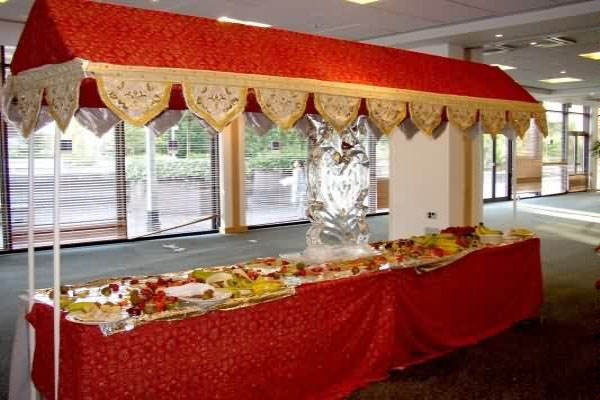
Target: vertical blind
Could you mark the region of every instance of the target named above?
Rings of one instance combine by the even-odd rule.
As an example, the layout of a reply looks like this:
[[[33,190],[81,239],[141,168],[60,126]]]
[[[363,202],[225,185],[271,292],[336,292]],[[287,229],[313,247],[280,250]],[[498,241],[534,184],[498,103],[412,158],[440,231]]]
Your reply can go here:
[[[118,199],[116,195],[117,182],[115,148],[115,137],[113,132],[108,133],[99,139],[74,122],[61,137],[61,156],[60,203],[61,243],[68,243],[107,240],[123,238],[123,230],[117,218]],[[14,249],[27,247],[28,173],[28,142],[14,129],[10,126],[7,133],[8,163],[8,187],[9,199],[5,241]],[[52,123],[34,134],[35,177],[34,188],[36,245],[48,245],[52,243],[54,176],[54,138],[57,127]]]
[[[246,221],[246,225],[251,226],[264,225],[306,220],[305,212],[306,202],[305,190],[306,186],[306,162],[308,151],[308,139],[299,131],[294,129],[287,131],[274,127],[263,134],[257,132],[253,127],[247,126],[244,133],[244,157],[245,161],[244,182]],[[300,162],[304,164],[302,171],[298,171],[294,174],[294,162]]]
[[[191,113],[186,112],[178,124],[160,136],[156,136],[147,129],[124,125],[125,147],[124,151],[127,195],[127,235],[131,238],[161,233],[169,234],[197,232],[217,229],[219,204],[218,149],[217,137],[211,137],[207,131]]]
[[[186,114],[179,124],[161,136],[122,123],[101,137],[93,135],[74,120],[61,138],[61,244],[127,239],[150,235],[209,231],[218,228],[218,140],[210,136],[195,117]],[[2,172],[3,187],[1,230],[2,236],[1,251],[27,247],[28,173],[28,142],[10,125],[3,124],[2,143],[7,155]],[[53,205],[53,165],[55,124],[51,123],[34,135],[35,151],[35,229],[37,246],[51,245],[52,241]]]

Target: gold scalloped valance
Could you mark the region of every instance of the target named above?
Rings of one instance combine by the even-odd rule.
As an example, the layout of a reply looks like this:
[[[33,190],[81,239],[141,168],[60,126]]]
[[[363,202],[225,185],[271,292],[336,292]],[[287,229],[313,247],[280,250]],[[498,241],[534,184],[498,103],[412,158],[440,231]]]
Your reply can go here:
[[[485,133],[489,133],[493,135],[499,134],[504,128],[506,124],[506,111],[502,110],[484,109],[481,116],[482,124]]]
[[[446,114],[449,121],[465,133],[474,125],[476,124],[477,120],[478,110],[475,108],[469,107],[448,106],[446,109]]]
[[[206,85],[183,83],[183,89],[184,97],[188,108],[194,113],[205,120],[218,131],[221,131],[243,112],[246,106],[247,92],[247,88]]]
[[[366,99],[366,103],[369,114],[369,117],[378,128],[385,134],[389,134],[407,117],[407,102],[396,100]]]
[[[521,139],[525,134],[529,128],[531,119],[532,118],[531,113],[516,111],[509,111],[509,122],[512,127],[516,133]]]
[[[495,134],[501,132],[507,123],[522,136],[526,130],[527,120],[533,117],[540,130],[547,135],[545,112],[540,104],[513,101],[440,94],[345,83],[224,72],[125,66],[95,63],[77,59],[63,64],[47,66],[11,77],[5,90],[10,98],[18,100],[19,127],[27,137],[35,128],[44,92],[47,104],[60,129],[65,129],[79,106],[79,90],[82,79],[94,78],[100,96],[105,105],[121,119],[138,126],[147,124],[168,108],[173,85],[181,85],[185,104],[189,109],[219,131],[245,110],[248,90],[253,89],[258,103],[265,115],[283,129],[290,129],[305,112],[310,92],[314,95],[315,109],[339,132],[351,124],[359,113],[361,102],[365,99],[369,117],[382,132],[388,134],[407,117],[407,103],[411,119],[418,128],[430,136],[441,123],[445,112],[446,119],[465,132],[476,123],[479,116],[485,131]]]
[[[411,119],[416,126],[427,135],[432,136],[434,130],[442,123],[442,114],[445,106],[438,104],[434,104],[411,102],[409,105]]]
[[[308,92],[285,90],[256,88],[255,91],[257,100],[261,108],[261,110],[267,117],[281,128],[285,130],[291,129],[298,120],[304,115],[309,94]]]

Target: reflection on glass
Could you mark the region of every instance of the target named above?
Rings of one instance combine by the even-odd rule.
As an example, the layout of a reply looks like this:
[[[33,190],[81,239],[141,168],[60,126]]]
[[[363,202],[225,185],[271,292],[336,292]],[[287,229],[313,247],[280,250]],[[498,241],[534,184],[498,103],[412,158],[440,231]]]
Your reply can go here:
[[[557,102],[553,102],[545,101],[543,103],[544,108],[549,111],[562,111],[563,109],[562,103]]]
[[[576,136],[569,136],[568,139],[568,148],[567,152],[568,156],[568,173],[571,174],[575,174],[576,172],[576,140]]]
[[[492,191],[493,183],[493,141],[492,136],[488,134],[484,134],[483,137],[483,198],[488,199],[492,198],[493,194],[493,189]]]
[[[567,190],[567,165],[543,165],[542,188],[542,195],[548,195],[561,193],[565,193]]]
[[[578,132],[582,132],[585,130],[584,127],[584,116],[581,114],[569,114],[568,119],[568,130],[571,132],[575,131]]]
[[[495,173],[496,180],[495,189],[496,187],[495,197],[498,198],[506,197],[508,194],[508,139],[503,135],[497,135],[495,139],[496,140],[495,153],[496,158],[495,165],[496,166]]]
[[[568,109],[568,112],[573,113],[584,113],[584,106],[580,105],[575,105],[571,104]]]
[[[563,138],[563,114],[555,112],[547,112],[548,130],[548,136],[543,139],[543,162],[564,162],[565,158],[563,152],[564,139]]]
[[[576,150],[577,154],[576,161],[576,173],[581,174],[585,173],[585,137],[579,136],[578,138],[577,136]]]

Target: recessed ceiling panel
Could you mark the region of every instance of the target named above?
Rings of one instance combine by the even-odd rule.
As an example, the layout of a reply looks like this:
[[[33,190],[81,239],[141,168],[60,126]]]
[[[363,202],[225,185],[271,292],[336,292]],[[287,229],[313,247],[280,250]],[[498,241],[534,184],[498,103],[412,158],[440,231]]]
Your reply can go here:
[[[549,0],[460,0],[456,2],[459,3],[476,7],[493,12],[497,15],[503,15],[526,11],[535,9],[548,8],[558,5]]]
[[[493,13],[479,8],[461,4],[458,2],[454,2],[443,0],[433,0],[421,1],[417,0],[405,1],[383,1],[373,4],[372,7],[382,9],[393,12],[400,15],[408,15],[418,17],[439,23],[451,23],[482,18],[492,16]]]

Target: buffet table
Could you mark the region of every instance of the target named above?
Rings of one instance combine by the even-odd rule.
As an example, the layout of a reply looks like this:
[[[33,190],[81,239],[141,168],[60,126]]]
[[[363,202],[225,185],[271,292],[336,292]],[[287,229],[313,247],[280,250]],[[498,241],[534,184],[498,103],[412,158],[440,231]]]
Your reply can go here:
[[[63,319],[61,327],[60,382],[59,397],[64,400],[123,399],[321,399],[340,398],[369,382],[385,379],[391,369],[404,367],[430,359],[497,334],[519,321],[537,316],[542,302],[542,283],[539,239],[531,239],[504,246],[487,248],[473,252],[443,268],[420,275],[411,268],[363,274],[349,278],[297,286],[296,295],[242,309],[217,311],[179,321],[150,323],[128,332],[104,336],[97,327],[76,324]],[[53,399],[52,307],[37,303],[27,318],[36,330],[36,347],[32,376],[37,389],[48,399]]]

